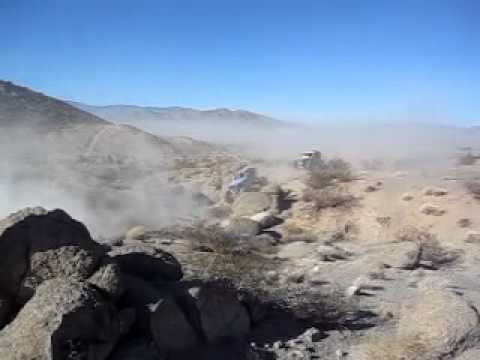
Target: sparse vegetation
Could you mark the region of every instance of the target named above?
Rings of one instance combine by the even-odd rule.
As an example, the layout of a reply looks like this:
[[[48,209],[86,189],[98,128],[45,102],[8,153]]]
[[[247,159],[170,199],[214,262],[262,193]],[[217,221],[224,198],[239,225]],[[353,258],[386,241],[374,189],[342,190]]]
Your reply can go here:
[[[322,189],[327,187],[331,185],[336,182],[347,182],[352,180],[353,178],[350,164],[342,159],[340,158],[333,158],[323,163],[323,166],[316,169],[310,174],[307,180],[307,184],[310,188],[317,189]]]
[[[480,200],[480,181],[472,181],[464,183],[464,186],[467,190],[468,191],[472,194],[475,199]]]
[[[462,252],[458,250],[447,249],[443,247],[435,235],[425,230],[419,229],[413,226],[407,226],[400,230],[396,235],[397,240],[402,241],[409,241],[417,243],[421,247],[420,252],[420,261],[425,267],[429,267],[435,269],[456,263],[460,259]]]
[[[329,208],[344,207],[351,207],[357,199],[354,196],[348,193],[339,191],[337,189],[333,188],[318,190],[307,188],[303,194],[303,201],[309,202],[313,203],[314,209],[315,211],[319,211],[323,209]]]

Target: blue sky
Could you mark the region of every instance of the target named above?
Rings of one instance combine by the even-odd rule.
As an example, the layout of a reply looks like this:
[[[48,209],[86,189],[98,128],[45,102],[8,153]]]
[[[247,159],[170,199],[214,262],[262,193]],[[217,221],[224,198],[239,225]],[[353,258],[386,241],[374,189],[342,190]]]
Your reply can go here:
[[[221,107],[249,109],[289,119],[316,120],[397,120],[473,124],[480,124],[480,1],[471,0],[167,0],[0,0],[0,78],[28,86],[53,96],[95,104],[128,104],[208,108]]]

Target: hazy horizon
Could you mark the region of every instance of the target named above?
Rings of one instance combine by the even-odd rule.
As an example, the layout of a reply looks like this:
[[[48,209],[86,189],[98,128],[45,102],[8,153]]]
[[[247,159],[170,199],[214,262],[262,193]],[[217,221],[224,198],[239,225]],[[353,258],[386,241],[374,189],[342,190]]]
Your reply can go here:
[[[373,119],[379,121],[405,121],[413,118],[422,122],[470,125],[479,124],[480,105],[475,96],[480,92],[479,60],[480,4],[472,0],[451,1],[441,0],[389,2],[374,0],[362,2],[347,0],[337,2],[319,1],[259,1],[226,2],[217,0],[193,1],[91,1],[73,2],[33,0],[27,3],[0,1],[0,29],[9,34],[0,44],[0,78],[41,91],[55,97],[94,105],[119,104],[162,107],[177,106],[203,109],[220,108],[244,109],[291,121],[335,121]]]

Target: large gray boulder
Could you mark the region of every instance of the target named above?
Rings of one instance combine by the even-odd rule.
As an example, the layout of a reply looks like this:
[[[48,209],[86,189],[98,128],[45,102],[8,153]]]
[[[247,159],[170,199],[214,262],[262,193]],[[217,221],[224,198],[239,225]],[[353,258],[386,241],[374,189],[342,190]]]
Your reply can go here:
[[[240,218],[233,218],[225,229],[227,233],[235,237],[246,238],[250,238],[256,236],[261,231],[260,224],[257,222],[248,218]]]
[[[246,192],[241,194],[237,197],[232,205],[232,209],[234,217],[251,216],[270,209],[272,205],[272,201],[271,196],[265,193],[259,192]]]
[[[169,281],[177,281],[181,279],[183,275],[182,269],[180,263],[169,253],[151,245],[143,244],[129,244],[113,248],[108,254],[113,260],[119,264],[123,272],[137,276],[146,279],[159,279]]]
[[[421,290],[415,298],[407,301],[402,305],[398,327],[398,338],[411,339],[421,344],[427,354],[423,358],[442,358],[468,345],[473,340],[478,341],[480,333],[478,312],[459,295],[447,290],[426,288]]]
[[[2,255],[0,259],[0,292],[13,298],[19,296],[18,302],[23,305],[33,294],[35,288],[41,283],[46,280],[61,276],[82,279],[86,278],[92,274],[100,260],[105,254],[104,248],[93,240],[85,226],[72,218],[62,210],[56,210],[48,212],[40,208],[28,209],[12,215],[1,223],[7,224],[0,237],[0,251]]]
[[[105,302],[98,292],[92,287],[85,283],[58,278],[45,281],[39,286],[34,296],[23,308],[12,323],[6,326],[0,334],[0,351],[3,360],[22,360],[26,359],[47,360],[82,359],[89,360],[102,360],[107,358],[122,335],[126,334],[133,320],[133,312],[126,310],[120,313],[111,305]]]
[[[402,303],[397,327],[391,331],[387,331],[382,335],[370,339],[366,342],[352,348],[348,360],[428,360],[451,359],[457,354],[461,354],[465,350],[478,344],[480,337],[479,317],[476,310],[462,297],[447,289],[422,287],[413,297]],[[467,351],[463,358],[470,359]]]

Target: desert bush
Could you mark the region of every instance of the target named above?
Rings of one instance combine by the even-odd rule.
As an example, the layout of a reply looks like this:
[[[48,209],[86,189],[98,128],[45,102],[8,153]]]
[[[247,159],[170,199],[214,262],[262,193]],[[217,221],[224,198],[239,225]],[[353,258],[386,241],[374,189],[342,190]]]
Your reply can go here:
[[[419,229],[413,226],[407,226],[399,231],[396,235],[397,240],[402,241],[410,241],[419,244],[420,248],[420,261],[426,266],[436,269],[457,263],[461,259],[462,253],[460,250],[447,249],[443,247],[434,234],[432,234],[425,230]]]
[[[480,182],[476,181],[465,182],[464,186],[473,196],[475,199],[479,199],[480,201]]]
[[[307,180],[307,185],[312,188],[317,189],[322,189],[331,185],[336,181],[339,182],[347,182],[353,180],[352,174],[351,167],[349,163],[340,158],[334,158],[327,161],[320,167],[312,171],[309,176]]]
[[[315,190],[307,188],[304,192],[302,197],[304,201],[313,203],[314,210],[317,211],[328,208],[345,207],[351,207],[357,199],[354,196],[348,193],[342,192],[334,188],[330,189]]]
[[[459,165],[474,165],[476,162],[478,158],[469,152],[460,156],[459,155],[458,161],[457,161]]]

